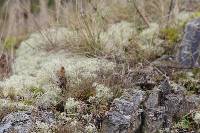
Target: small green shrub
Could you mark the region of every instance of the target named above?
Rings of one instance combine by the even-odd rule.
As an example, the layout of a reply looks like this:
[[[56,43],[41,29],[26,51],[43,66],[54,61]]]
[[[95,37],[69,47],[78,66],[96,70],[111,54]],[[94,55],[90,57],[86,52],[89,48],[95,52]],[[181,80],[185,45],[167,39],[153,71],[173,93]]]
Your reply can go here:
[[[188,132],[192,131],[196,131],[195,132],[199,129],[199,125],[195,122],[194,117],[195,112],[191,112],[193,113],[189,113],[185,115],[180,119],[178,123],[175,124],[175,128],[180,129],[184,129],[188,131]]]
[[[27,100],[29,99],[25,100],[22,102],[26,105],[33,105],[34,102],[31,100]]]
[[[198,69],[194,69],[190,72],[185,72],[183,71],[179,72],[175,72],[172,76],[172,80],[185,87],[188,92],[191,93],[199,93],[200,89],[198,88],[200,88],[199,79],[197,75],[198,75],[198,71],[199,71]]]
[[[191,18],[195,19],[193,18],[199,18],[200,16],[200,12],[198,11],[199,12],[195,12],[193,13]]]
[[[45,92],[42,88],[32,87],[31,89],[30,87],[30,91],[35,95],[32,97],[36,98],[36,97],[41,95],[45,93]]]
[[[181,120],[181,121],[177,123],[175,127],[178,128],[185,129],[189,129],[191,123],[190,122],[188,116],[184,116]]]
[[[8,51],[17,49],[21,41],[23,41],[26,37],[28,35],[20,35],[18,36],[8,36],[4,39],[4,43],[3,44],[5,49],[8,50]]]
[[[49,8],[53,8],[55,5],[55,0],[48,0],[48,6]]]
[[[176,82],[181,81],[179,80],[184,80],[188,79],[188,77],[186,73],[187,72],[177,72],[172,74],[172,79]]]
[[[172,45],[180,41],[180,33],[178,29],[179,28],[173,27],[169,27],[162,29],[160,32],[161,38],[166,40],[167,42],[168,40],[169,45]]]
[[[194,68],[193,67],[192,72],[194,75],[194,77],[195,79],[199,79],[200,81],[200,68]]]
[[[14,48],[17,43],[17,38],[15,37],[6,37],[5,41],[4,42],[4,48],[7,48],[5,49],[10,50],[12,48]]]

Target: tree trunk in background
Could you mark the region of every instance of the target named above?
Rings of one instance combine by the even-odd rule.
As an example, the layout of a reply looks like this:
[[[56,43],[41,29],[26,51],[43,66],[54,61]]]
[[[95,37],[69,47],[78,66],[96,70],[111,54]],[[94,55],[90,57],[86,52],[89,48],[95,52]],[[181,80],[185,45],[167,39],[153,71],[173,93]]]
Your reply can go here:
[[[28,26],[29,28],[28,24],[30,13],[30,2],[26,0],[21,1],[19,0],[12,0],[12,2],[11,0],[9,4],[8,17],[8,27],[7,34],[11,36],[15,36],[19,34],[22,34],[28,31]]]
[[[179,13],[179,0],[175,0],[174,10],[174,14],[176,17]]]
[[[9,15],[8,20],[8,29],[7,34],[10,35],[17,35],[18,33],[18,26],[19,22],[17,21],[19,21],[20,11],[20,4],[19,0],[12,0],[9,4],[8,17]]]
[[[81,13],[85,13],[87,1],[85,0],[81,0],[80,11]]]
[[[38,25],[41,27],[45,28],[48,27],[49,23],[49,16],[48,11],[47,0],[40,0],[40,12],[39,21]]]
[[[163,0],[159,0],[160,6],[161,15],[164,16],[165,16],[167,11],[166,12],[165,2]],[[164,21],[165,21],[165,20],[164,19]]]
[[[145,16],[146,13],[144,12],[146,12],[145,9],[146,11],[145,6],[144,0],[140,0],[140,2],[138,3],[140,3],[139,7],[143,15]]]
[[[29,30],[30,24],[30,1],[28,0],[11,0],[8,6],[8,18],[7,33],[5,36],[6,39],[19,38],[21,37],[19,36],[26,34],[30,29]],[[9,48],[8,53],[9,54],[6,54],[11,56],[6,60],[7,66],[7,68],[10,68],[10,64],[13,60],[14,62],[14,45]],[[5,72],[5,74],[9,74],[10,70],[11,69],[6,69]]]
[[[28,32],[32,31],[31,26],[32,26],[31,23],[32,23],[31,16],[31,4],[29,0],[21,0],[20,3],[21,1],[20,7],[23,12],[22,12],[21,16],[21,20],[19,20],[20,22],[20,28],[23,29],[24,29],[23,34]]]
[[[186,7],[187,12],[188,11],[192,11],[192,6],[193,0],[188,0],[185,2],[186,4],[185,3]]]
[[[61,0],[55,0],[56,14],[56,22],[59,23],[59,20],[61,16],[59,15],[61,15],[61,11],[62,7],[61,4]]]
[[[171,0],[170,3],[168,14],[168,20],[171,20],[178,15],[179,11],[179,0]]]
[[[75,11],[77,11],[77,0],[71,0],[74,12]]]

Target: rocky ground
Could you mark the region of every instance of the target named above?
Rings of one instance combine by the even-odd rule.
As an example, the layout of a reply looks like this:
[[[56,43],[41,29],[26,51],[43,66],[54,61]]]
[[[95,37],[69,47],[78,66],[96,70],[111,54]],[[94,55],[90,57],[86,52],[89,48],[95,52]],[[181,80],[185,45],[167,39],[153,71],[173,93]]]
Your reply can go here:
[[[0,87],[1,91],[0,98],[0,133],[27,133],[31,132],[40,133],[49,133],[53,132],[58,133],[93,133],[97,132],[108,133],[155,133],[159,132],[168,133],[182,133],[199,132],[200,114],[199,110],[200,98],[199,93],[200,81],[200,65],[199,52],[200,48],[199,43],[200,33],[199,29],[200,23],[200,19],[195,19],[194,15],[180,13],[183,17],[177,18],[176,20],[179,26],[183,23],[187,22],[184,35],[180,40],[182,40],[176,52],[168,53],[162,45],[167,41],[174,41],[171,35],[177,34],[167,28],[160,32],[158,24],[154,23],[150,24],[150,27],[142,30],[139,35],[131,23],[123,21],[113,25],[99,35],[99,39],[103,46],[98,49],[96,44],[95,48],[87,46],[85,51],[82,53],[75,47],[82,48],[81,45],[74,45],[84,41],[77,32],[69,28],[55,27],[32,34],[20,44],[19,48],[17,48],[14,61],[9,67],[12,71],[9,76],[0,82]],[[148,43],[155,35],[159,35],[159,39],[153,40],[157,43],[153,45]],[[137,34],[139,44],[136,45],[132,37]],[[2,60],[1,71],[5,70]],[[99,56],[93,56],[94,52]],[[135,44],[133,48],[130,44]],[[98,51],[103,49],[103,53]],[[163,38],[163,33],[166,38]],[[141,60],[141,63],[136,62]]]

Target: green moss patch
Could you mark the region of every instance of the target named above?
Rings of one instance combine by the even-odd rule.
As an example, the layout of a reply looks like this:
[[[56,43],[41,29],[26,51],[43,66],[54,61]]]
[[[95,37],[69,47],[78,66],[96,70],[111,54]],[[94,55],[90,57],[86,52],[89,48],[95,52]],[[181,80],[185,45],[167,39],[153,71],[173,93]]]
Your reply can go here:
[[[174,27],[169,27],[162,29],[160,32],[160,34],[161,38],[169,42],[167,43],[170,45],[172,45],[180,41],[180,30],[178,28]]]

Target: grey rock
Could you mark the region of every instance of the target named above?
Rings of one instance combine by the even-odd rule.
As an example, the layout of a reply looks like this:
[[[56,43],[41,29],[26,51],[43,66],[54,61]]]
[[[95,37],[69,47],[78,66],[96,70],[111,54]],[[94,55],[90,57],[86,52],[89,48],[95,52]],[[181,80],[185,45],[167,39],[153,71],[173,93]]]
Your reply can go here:
[[[30,114],[29,114],[26,112],[19,112],[17,113],[13,113],[9,114],[3,118],[3,119],[0,125],[0,133],[7,133],[11,130],[17,131],[19,133],[29,133],[30,130],[32,126],[33,121],[31,119]]]
[[[166,108],[167,113],[171,116],[172,116],[178,113],[180,109],[180,107],[184,100],[184,96],[180,94],[178,95],[174,94],[170,94],[166,96],[165,104],[164,105]]]
[[[145,92],[140,90],[134,89],[130,89],[129,91],[124,94],[121,98],[114,100],[113,105],[109,113],[108,114],[108,119],[106,124],[107,126],[105,130],[110,133],[124,133],[128,132],[129,127],[133,127],[131,128],[135,130],[140,127],[139,126],[141,121],[137,119],[140,118],[141,111],[140,108],[141,103],[144,101],[145,97]],[[132,126],[131,122],[131,120],[132,122],[134,118],[134,122]]]
[[[0,133],[8,133],[12,131],[14,131],[18,133],[28,133],[33,129],[35,125],[35,121],[38,121],[43,122],[50,125],[51,124],[55,122],[55,120],[54,116],[52,112],[42,111],[37,111],[36,114],[34,114],[30,112],[14,112],[9,114],[3,118],[0,124]]]
[[[158,107],[159,103],[159,96],[160,90],[156,89],[154,89],[153,91],[152,89],[152,93],[151,91],[146,102],[145,103],[145,107],[149,109],[153,109],[157,107]]]
[[[167,117],[166,111],[164,107],[162,106],[158,106],[158,107],[151,109],[146,110],[145,113],[145,125],[143,125],[143,130],[141,131],[145,132],[150,133],[155,133],[159,131],[160,129],[164,129],[169,127],[169,123]]]
[[[152,133],[156,133],[160,131],[168,132],[172,132],[171,129],[174,119],[179,118],[190,112],[198,107],[200,99],[199,95],[194,95],[186,96],[185,88],[181,87],[177,85],[176,87],[172,86],[168,80],[161,82],[159,86],[157,86],[152,90],[143,91],[139,90],[133,90],[126,92],[123,96],[118,99],[115,99],[113,105],[112,109],[108,112],[108,118],[105,125],[107,125],[106,132],[113,133],[145,133],[143,132]]]
[[[191,21],[186,25],[185,34],[183,38],[182,42],[178,51],[177,58],[178,62],[184,67],[200,67],[200,57],[199,59],[200,53],[199,54],[200,49],[200,18],[196,19]]]
[[[165,100],[165,95],[170,93],[171,91],[171,87],[167,81],[163,81],[160,86],[156,87],[151,91],[150,91],[147,99],[145,102],[145,125],[144,123],[142,132],[150,132],[154,133],[159,131],[157,130],[164,128],[168,128],[170,124],[169,123],[167,117],[167,115],[166,110],[164,105],[163,107],[163,104]]]
[[[146,123],[145,132],[149,132],[154,133],[158,132],[159,130],[163,130],[171,132],[170,130],[174,121],[176,118],[180,118],[191,111],[197,108],[198,107],[199,97],[196,95],[186,96],[185,89],[186,88],[181,87],[177,85],[177,86],[173,88],[168,81],[165,81],[161,83],[162,84],[158,87],[160,91],[152,91],[147,100],[145,103],[146,105],[146,111],[145,109],[146,117],[145,119]]]

